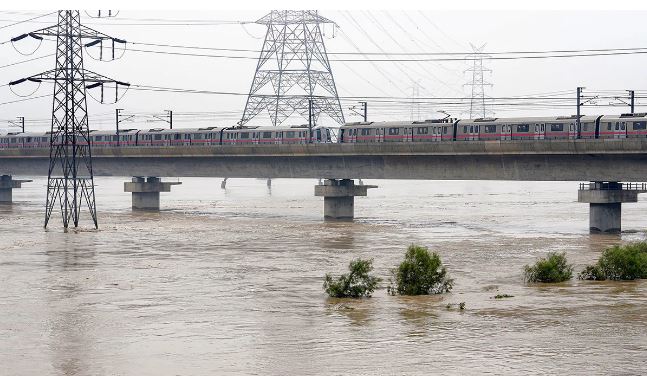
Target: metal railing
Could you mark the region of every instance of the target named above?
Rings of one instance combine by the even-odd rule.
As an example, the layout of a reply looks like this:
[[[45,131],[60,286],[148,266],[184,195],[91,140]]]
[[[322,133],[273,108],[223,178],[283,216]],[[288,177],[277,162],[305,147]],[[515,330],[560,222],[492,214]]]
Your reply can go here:
[[[579,190],[626,190],[647,191],[647,183],[627,182],[629,183],[603,182],[590,182],[588,183],[580,183]]]

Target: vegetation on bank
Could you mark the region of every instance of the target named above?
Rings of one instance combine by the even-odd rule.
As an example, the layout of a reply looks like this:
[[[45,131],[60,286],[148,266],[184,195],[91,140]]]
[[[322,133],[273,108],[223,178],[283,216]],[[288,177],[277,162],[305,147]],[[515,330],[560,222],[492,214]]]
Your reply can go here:
[[[532,266],[526,265],[524,268],[524,280],[529,283],[553,283],[566,281],[571,279],[573,274],[573,266],[567,263],[565,253],[560,253],[550,252],[546,258],[541,258]]]
[[[372,259],[369,260],[357,259],[350,262],[348,268],[350,274],[343,274],[335,280],[329,273],[325,275],[323,287],[325,291],[330,297],[343,298],[351,298],[370,297],[381,280],[380,278],[372,276],[369,273],[373,270]]]
[[[637,242],[628,244],[621,246],[617,245],[606,249],[596,264],[587,266],[583,271],[579,273],[578,278],[582,280],[624,280],[647,279],[647,242]]]
[[[398,267],[392,270],[392,278],[387,290],[392,295],[424,295],[445,293],[450,292],[453,286],[453,279],[449,278],[446,269],[443,265],[438,254],[429,252],[427,248],[411,244],[405,253],[405,257]]]

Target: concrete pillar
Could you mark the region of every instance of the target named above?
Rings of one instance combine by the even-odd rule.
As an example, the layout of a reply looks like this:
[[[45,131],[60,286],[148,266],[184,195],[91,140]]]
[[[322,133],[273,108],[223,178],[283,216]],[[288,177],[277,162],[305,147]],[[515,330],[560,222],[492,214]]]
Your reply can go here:
[[[589,203],[590,212],[589,215],[589,224],[590,232],[595,233],[621,233],[621,209],[622,203],[637,202],[639,193],[645,192],[642,188],[634,185],[625,185],[615,182],[592,182],[581,184],[578,193],[578,201],[584,203]]]
[[[160,210],[160,192],[170,192],[171,186],[183,184],[180,182],[161,182],[160,178],[156,177],[149,177],[146,179],[143,177],[133,177],[131,182],[124,182],[124,192],[132,192],[132,208],[136,210]]]
[[[354,216],[354,196],[366,196],[369,189],[378,187],[374,185],[366,185],[356,186],[353,180],[349,179],[327,179],[321,184],[315,186],[315,196],[324,197],[324,220],[353,220]]]
[[[14,188],[21,188],[22,183],[33,181],[31,180],[14,180],[11,175],[0,175],[0,204],[8,204],[12,203],[12,192]]]
[[[590,211],[589,215],[590,231],[595,232],[617,233],[621,232],[621,203],[612,203],[606,204],[594,203],[590,203]]]

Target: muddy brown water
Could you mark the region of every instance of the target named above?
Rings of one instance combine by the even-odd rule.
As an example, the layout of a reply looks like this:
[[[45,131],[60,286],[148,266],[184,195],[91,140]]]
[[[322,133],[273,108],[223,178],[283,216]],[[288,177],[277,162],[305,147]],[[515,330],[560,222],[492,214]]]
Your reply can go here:
[[[263,180],[233,178],[222,191],[218,179],[190,178],[163,196],[161,213],[131,212],[129,194],[123,192],[123,178],[97,178],[97,195],[100,230],[91,230],[86,216],[80,230],[62,233],[59,216],[54,216],[49,230],[42,230],[45,179],[37,178],[14,192],[14,205],[0,207],[0,375],[307,375],[540,374],[643,374],[647,372],[647,282],[571,282],[541,286],[522,283],[522,267],[551,251],[564,251],[577,270],[596,259],[607,245],[646,238],[647,201],[623,205],[623,235],[617,236],[588,235],[588,205],[577,203],[576,182],[513,182],[365,181],[381,187],[356,200],[356,220],[352,223],[322,222],[322,199],[313,196],[313,180],[274,180],[270,191]],[[399,262],[408,243],[422,244],[439,253],[456,283],[452,293],[440,296],[391,297],[381,288],[371,299],[351,300],[328,299],[322,291],[322,276],[327,272],[341,273],[353,257],[374,258],[375,274],[388,280],[389,270]],[[464,301],[467,309],[445,308]],[[511,294],[512,298],[497,300],[495,294]]]

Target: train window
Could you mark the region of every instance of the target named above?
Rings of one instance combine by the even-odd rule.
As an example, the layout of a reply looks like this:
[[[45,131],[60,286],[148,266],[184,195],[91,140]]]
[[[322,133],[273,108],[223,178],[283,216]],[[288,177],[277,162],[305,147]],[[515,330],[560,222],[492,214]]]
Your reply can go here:
[[[156,134],[155,136],[154,134],[154,139],[156,140],[160,140],[162,139],[162,135],[158,134]]]
[[[361,129],[361,136],[362,134],[364,136],[369,135],[369,133],[370,129]]]
[[[286,132],[286,137],[289,138],[294,138],[295,134],[295,132],[293,131],[290,131]]]
[[[485,125],[484,131],[486,132],[484,133],[495,133],[496,131],[496,125]]]
[[[550,124],[550,127],[551,131],[555,132],[556,131],[563,131],[564,129],[564,125],[561,123],[552,123],[554,124]]]
[[[276,134],[276,138],[281,138],[283,137],[283,133],[281,132],[277,132]]]
[[[190,140],[191,138],[190,134],[184,134],[184,139],[186,140]]]
[[[467,133],[467,126],[464,126],[463,133]]]
[[[616,122],[615,125],[615,130],[619,130],[619,122]]]
[[[517,126],[517,132],[529,132],[529,124],[520,124],[518,125]]]
[[[241,132],[240,134],[240,138],[243,139],[249,139],[249,133],[247,132]]]
[[[389,135],[398,135],[400,130],[399,128],[389,128]]]
[[[474,127],[472,126],[470,126],[470,133],[473,133],[474,131]]]
[[[116,136],[112,136],[113,141],[118,141],[119,140],[118,136],[114,135]]]
[[[263,132],[263,138],[271,138],[272,136],[272,132]]]
[[[645,121],[641,122],[634,122],[633,125],[633,129],[636,130],[643,130],[647,129],[647,122],[643,122]]]
[[[624,121],[621,125],[621,130],[625,130],[625,124]]]
[[[199,140],[203,139],[202,134],[194,134],[192,138],[195,140]]]
[[[446,134],[447,134],[448,131],[448,127],[443,127],[443,133]]]

